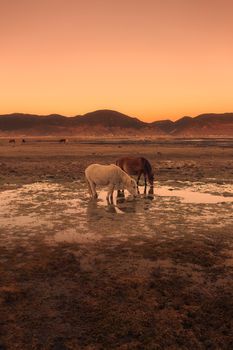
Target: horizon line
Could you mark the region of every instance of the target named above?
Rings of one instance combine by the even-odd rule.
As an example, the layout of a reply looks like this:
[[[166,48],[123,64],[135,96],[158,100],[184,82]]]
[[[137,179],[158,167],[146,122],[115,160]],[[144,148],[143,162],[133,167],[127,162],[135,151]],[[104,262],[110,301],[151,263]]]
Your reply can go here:
[[[167,121],[175,122],[183,118],[187,117],[192,119],[199,116],[209,114],[219,115],[220,114],[229,114],[233,113],[233,112],[223,112],[219,113],[213,112],[207,112],[196,115],[197,116],[184,115],[175,119],[164,118],[160,118],[150,121],[146,121],[137,116],[132,116],[118,111],[113,109],[109,109],[107,108],[105,109],[99,109],[89,112],[83,113],[85,114],[66,115],[58,113],[41,114],[20,112],[14,112],[2,114],[0,114],[0,116],[7,115],[21,114],[26,115],[32,115],[40,117],[46,117],[50,116],[55,115],[61,116],[67,118],[72,118],[85,116],[87,114],[104,111],[115,112],[126,116],[131,118],[135,118],[145,123],[150,124],[154,122]]]

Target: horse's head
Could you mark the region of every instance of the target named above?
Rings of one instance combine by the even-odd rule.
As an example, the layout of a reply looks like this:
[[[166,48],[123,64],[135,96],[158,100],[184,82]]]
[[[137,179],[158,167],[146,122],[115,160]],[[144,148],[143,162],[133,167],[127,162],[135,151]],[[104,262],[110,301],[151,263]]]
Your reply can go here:
[[[129,177],[129,181],[127,183],[126,188],[130,193],[131,194],[136,197],[138,193],[137,186],[137,185],[136,181],[132,178]]]

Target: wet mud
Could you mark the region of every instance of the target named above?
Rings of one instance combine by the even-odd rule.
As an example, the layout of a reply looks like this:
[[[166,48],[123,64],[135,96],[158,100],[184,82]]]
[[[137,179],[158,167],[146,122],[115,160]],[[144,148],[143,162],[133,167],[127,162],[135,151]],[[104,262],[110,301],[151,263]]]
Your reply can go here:
[[[160,169],[153,188],[140,186],[138,198],[134,199],[127,192],[114,195],[113,204],[107,205],[105,188],[97,188],[98,200],[90,200],[82,174],[75,176],[75,172],[69,172],[70,178],[47,178],[43,176],[39,179],[32,166],[32,179],[25,181],[25,173],[18,176],[15,183],[11,175],[2,184],[0,195],[1,210],[0,215],[0,349],[231,349],[233,345],[232,329],[233,309],[233,187],[228,173],[221,177],[221,171],[210,174],[202,161],[199,165],[207,175],[200,178],[179,176],[179,169],[169,171],[164,178]],[[78,160],[78,168],[93,162],[93,155],[86,154],[85,162]],[[106,149],[107,158],[114,160],[115,149]],[[163,160],[160,164],[164,167],[171,160]],[[184,161],[191,164],[190,153]],[[225,165],[231,162],[230,158],[225,158]],[[40,168],[46,167],[42,160]],[[9,157],[5,162],[12,161]]]

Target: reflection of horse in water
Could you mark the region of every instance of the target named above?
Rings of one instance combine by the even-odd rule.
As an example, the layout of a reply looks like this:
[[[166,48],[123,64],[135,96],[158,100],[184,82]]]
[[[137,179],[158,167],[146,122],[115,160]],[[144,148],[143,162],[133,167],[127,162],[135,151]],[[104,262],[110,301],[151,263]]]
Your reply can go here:
[[[112,214],[118,214],[144,212],[142,211],[148,210],[152,203],[154,196],[154,190],[151,186],[147,191],[144,187],[144,191],[140,194],[141,198],[134,199],[125,195],[124,192],[118,192],[117,196],[115,197],[113,202],[111,203],[105,199],[105,195],[102,193],[100,193],[100,200],[94,201],[89,201],[87,209],[87,217],[89,224],[96,227],[96,222],[105,218],[109,218],[109,220],[112,220]]]
[[[109,231],[111,231],[113,220],[112,215],[117,213],[115,206],[107,202],[103,204],[98,200],[89,200],[87,204],[86,214],[87,224],[89,229],[94,231],[97,235],[98,233],[102,234],[103,231],[109,227]],[[104,221],[104,224],[101,224],[102,221]]]
[[[139,181],[142,174],[144,175],[144,179],[145,187],[147,184],[147,178],[151,186],[153,186],[154,176],[152,168],[150,162],[146,159],[142,157],[124,157],[122,158],[121,158],[116,161],[116,165],[120,167],[123,170],[130,175],[136,175],[137,177],[137,184],[139,184]]]
[[[138,210],[145,210],[145,204],[147,208],[149,205],[150,207],[151,202],[154,198],[154,190],[153,186],[150,186],[149,190],[147,192],[147,189],[145,185],[143,193],[140,193],[140,189],[138,192],[139,196],[143,199],[139,199],[138,201],[134,201],[134,203],[128,199],[125,195],[124,191],[118,191],[116,199],[116,206],[120,211],[127,212],[135,212]]]

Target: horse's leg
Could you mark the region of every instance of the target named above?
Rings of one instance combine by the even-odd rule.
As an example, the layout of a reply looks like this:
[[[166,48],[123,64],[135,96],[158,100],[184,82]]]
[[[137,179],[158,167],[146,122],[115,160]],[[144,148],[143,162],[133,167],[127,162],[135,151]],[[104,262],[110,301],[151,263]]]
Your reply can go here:
[[[144,172],[144,182],[145,188],[147,185],[147,174],[148,173]]]
[[[88,179],[87,180],[89,192],[92,198],[97,198],[98,196],[96,190],[96,184],[92,181]]]
[[[114,186],[112,183],[110,186],[109,184],[108,191],[106,198],[108,202],[110,198],[110,203],[113,204],[113,198]]]
[[[91,182],[91,187],[93,194],[93,198],[98,198],[98,195],[96,191],[96,184],[93,182]]]
[[[111,194],[110,197],[110,204],[113,204],[113,194]]]
[[[88,188],[89,193],[92,198],[93,196],[93,195],[90,183],[88,179],[86,177],[86,181]]]
[[[137,181],[137,187],[139,184],[140,179],[142,172],[142,171],[139,171]]]

